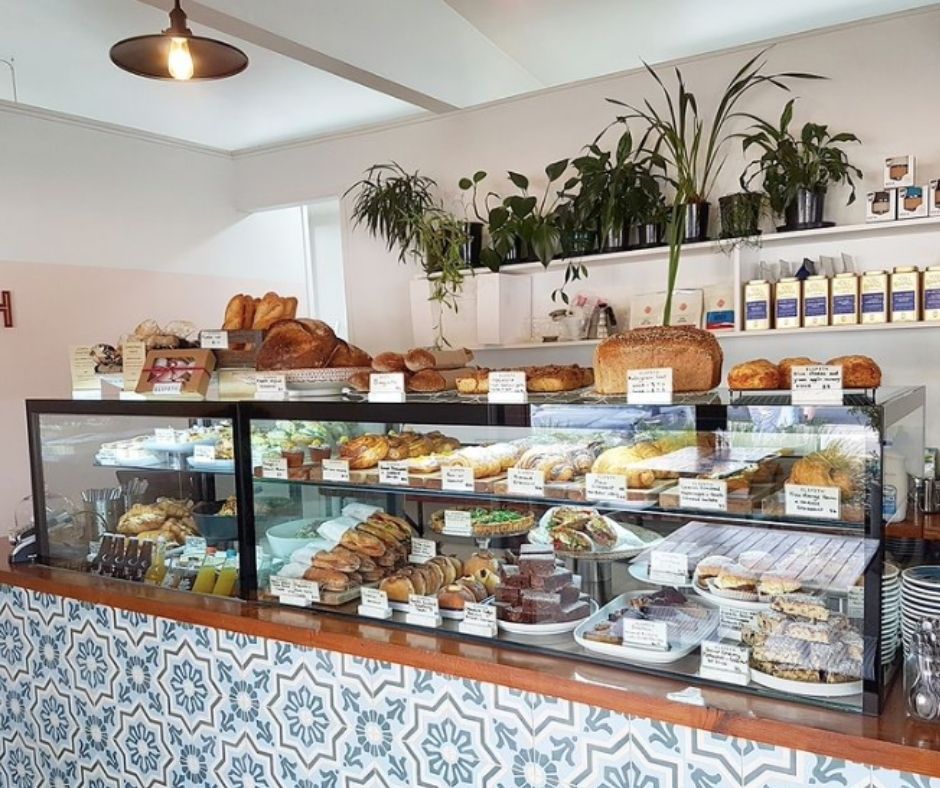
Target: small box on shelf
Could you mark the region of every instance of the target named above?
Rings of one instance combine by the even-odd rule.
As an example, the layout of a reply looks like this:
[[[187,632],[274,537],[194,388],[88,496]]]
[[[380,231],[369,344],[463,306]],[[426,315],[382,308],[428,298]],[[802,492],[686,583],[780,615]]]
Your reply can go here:
[[[887,188],[880,190],[868,192],[866,199],[866,222],[870,223],[895,221],[898,215],[897,204],[897,188]]]

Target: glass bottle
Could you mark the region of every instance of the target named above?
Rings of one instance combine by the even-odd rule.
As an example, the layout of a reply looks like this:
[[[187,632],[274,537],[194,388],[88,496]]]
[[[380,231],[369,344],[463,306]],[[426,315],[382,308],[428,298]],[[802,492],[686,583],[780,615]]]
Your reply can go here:
[[[166,558],[166,542],[163,537],[159,537],[156,544],[156,548],[149,567],[146,571],[143,579],[145,583],[159,586],[162,585],[167,573]]]
[[[228,597],[232,595],[238,580],[238,571],[239,567],[237,553],[235,549],[227,549],[225,560],[219,571],[218,577],[212,590],[213,595]]]
[[[154,542],[150,540],[145,540],[140,543],[137,563],[135,569],[134,575],[131,579],[135,582],[142,582],[151,565],[153,558]]]
[[[114,537],[106,533],[102,538],[96,554],[92,559],[89,568],[89,572],[98,575],[102,575],[103,566],[105,559],[109,556],[112,549]]]
[[[116,535],[112,537],[111,548],[102,560],[101,569],[101,576],[121,578],[121,572],[123,568],[125,541],[123,536]]]
[[[129,537],[126,542],[123,566],[121,572],[121,577],[126,580],[133,581],[136,575],[139,561],[140,541],[135,537]]]
[[[192,587],[192,592],[207,594],[212,593],[214,587],[216,582],[216,573],[215,558],[216,548],[208,546],[205,558],[197,574]]]

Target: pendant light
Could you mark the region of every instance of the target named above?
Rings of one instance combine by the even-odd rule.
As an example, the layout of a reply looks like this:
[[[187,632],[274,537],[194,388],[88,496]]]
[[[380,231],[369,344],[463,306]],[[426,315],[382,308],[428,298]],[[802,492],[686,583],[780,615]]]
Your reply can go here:
[[[110,57],[113,63],[122,69],[138,76],[166,80],[211,80],[235,76],[248,66],[248,58],[240,49],[221,41],[193,35],[187,24],[187,18],[180,6],[180,0],[175,0],[174,7],[170,14],[170,26],[160,34],[138,36],[119,41],[110,49]]]

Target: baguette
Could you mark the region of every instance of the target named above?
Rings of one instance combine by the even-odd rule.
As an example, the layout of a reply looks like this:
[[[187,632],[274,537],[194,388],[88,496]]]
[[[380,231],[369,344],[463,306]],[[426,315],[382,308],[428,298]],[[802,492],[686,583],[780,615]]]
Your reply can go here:
[[[392,352],[383,352],[374,357],[372,361],[372,367],[376,372],[385,373],[389,373],[402,372],[406,370],[405,359],[401,354]]]
[[[412,348],[404,357],[404,362],[409,371],[416,372],[429,369],[448,370],[466,367],[473,358],[473,353],[465,348],[454,350],[438,350],[422,348]]]

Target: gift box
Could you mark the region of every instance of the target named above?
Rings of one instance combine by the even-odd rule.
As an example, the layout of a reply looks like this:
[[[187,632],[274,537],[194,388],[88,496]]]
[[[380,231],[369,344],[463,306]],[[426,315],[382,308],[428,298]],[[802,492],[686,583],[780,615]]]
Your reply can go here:
[[[197,399],[205,397],[215,365],[215,357],[212,351],[203,349],[184,349],[180,350],[153,350],[148,352],[145,363],[137,383],[136,392],[151,398],[186,398]]]

